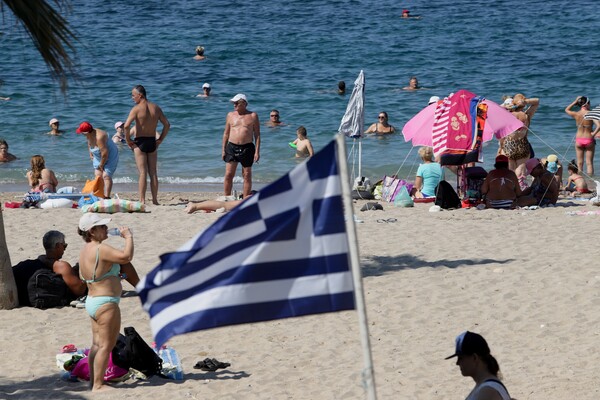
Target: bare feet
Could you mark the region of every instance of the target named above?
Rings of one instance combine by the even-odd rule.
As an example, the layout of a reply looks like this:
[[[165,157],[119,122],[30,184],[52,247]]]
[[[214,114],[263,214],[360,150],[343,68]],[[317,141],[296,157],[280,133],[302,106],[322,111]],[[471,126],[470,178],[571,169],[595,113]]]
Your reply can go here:
[[[186,213],[190,214],[195,212],[194,205],[194,203],[190,202],[189,202],[186,207],[185,209]]]

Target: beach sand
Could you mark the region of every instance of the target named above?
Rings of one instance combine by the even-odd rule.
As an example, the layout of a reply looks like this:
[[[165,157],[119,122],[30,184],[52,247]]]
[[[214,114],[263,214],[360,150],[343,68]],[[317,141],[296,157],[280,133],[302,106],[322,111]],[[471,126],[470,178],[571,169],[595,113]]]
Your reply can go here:
[[[512,211],[465,209],[430,213],[430,204],[416,204],[414,208],[398,208],[383,202],[384,211],[359,211],[363,201],[356,202],[357,228],[378,399],[464,399],[474,384],[471,378],[462,377],[454,360],[443,359],[454,352],[454,337],[466,329],[480,333],[486,338],[501,367],[508,390],[517,399],[595,399],[600,398],[595,347],[600,339],[600,275],[592,251],[598,240],[596,233],[600,215],[566,215],[570,212],[600,210],[586,202],[560,200],[561,207]],[[0,382],[0,398],[71,399],[103,398],[202,399],[365,399],[361,383],[363,363],[357,313],[349,311],[213,329],[174,337],[168,343],[178,351],[184,367],[185,380],[177,382],[154,377],[148,381],[126,381],[107,394],[92,395],[87,384],[61,381],[54,355],[68,342],[83,347],[91,345],[90,321],[85,310],[66,307],[61,309],[41,310],[26,307],[0,312],[0,358],[3,364]],[[113,214],[114,224],[133,227],[135,239],[134,265],[142,275],[157,266],[159,254],[174,250],[222,215],[217,213],[187,215],[183,210],[188,199],[197,200],[217,197],[215,193],[160,193],[161,206],[149,206],[146,214]],[[69,246],[64,258],[74,265],[84,241],[75,233],[80,211],[75,209],[4,209],[3,216],[12,265],[42,253],[41,239],[46,230],[57,229],[66,234]],[[152,342],[148,316],[142,309],[138,297],[125,297],[121,301],[122,327],[133,325],[148,342]],[[213,373],[192,369],[194,363],[208,357],[231,363],[230,368]],[[110,245],[123,246],[122,238],[108,238]],[[14,200],[14,193],[2,193],[1,202]],[[381,219],[396,218],[396,222],[377,223]],[[125,282],[124,290],[133,289]]]

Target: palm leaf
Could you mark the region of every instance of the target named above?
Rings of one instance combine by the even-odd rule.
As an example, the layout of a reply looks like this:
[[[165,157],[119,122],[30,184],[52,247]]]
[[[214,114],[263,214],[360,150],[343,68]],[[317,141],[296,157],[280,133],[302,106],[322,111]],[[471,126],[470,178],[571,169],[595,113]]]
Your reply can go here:
[[[74,64],[69,53],[75,51],[73,42],[77,41],[77,36],[69,29],[67,20],[45,0],[1,0],[12,12],[28,33],[38,51],[49,68],[53,78],[59,80],[63,94],[67,88],[67,78],[74,75]],[[69,9],[69,0],[53,0],[60,11]]]

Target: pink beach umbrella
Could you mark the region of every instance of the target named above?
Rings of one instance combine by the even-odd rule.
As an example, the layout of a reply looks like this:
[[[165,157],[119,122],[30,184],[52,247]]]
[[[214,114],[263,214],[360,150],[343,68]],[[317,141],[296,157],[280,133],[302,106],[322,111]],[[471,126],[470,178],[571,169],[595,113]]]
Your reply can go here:
[[[487,113],[487,117],[484,128],[483,137],[484,142],[491,140],[493,136],[499,139],[508,135],[523,126],[522,122],[516,118],[508,111],[496,103],[485,98],[482,102],[488,106]],[[406,123],[403,128],[402,132],[406,141],[411,141],[414,146],[432,146],[432,134],[434,122],[434,115],[437,107],[437,103],[433,103],[426,107]]]

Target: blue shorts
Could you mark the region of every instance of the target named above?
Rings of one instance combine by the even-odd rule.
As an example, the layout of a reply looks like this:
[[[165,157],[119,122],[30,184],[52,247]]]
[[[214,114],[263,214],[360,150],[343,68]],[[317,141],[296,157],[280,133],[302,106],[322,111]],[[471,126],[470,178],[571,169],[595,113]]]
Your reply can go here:
[[[96,315],[97,311],[102,305],[110,303],[114,303],[118,305],[120,302],[120,297],[108,296],[98,296],[94,297],[87,295],[85,305],[86,310],[92,319],[96,319]]]

